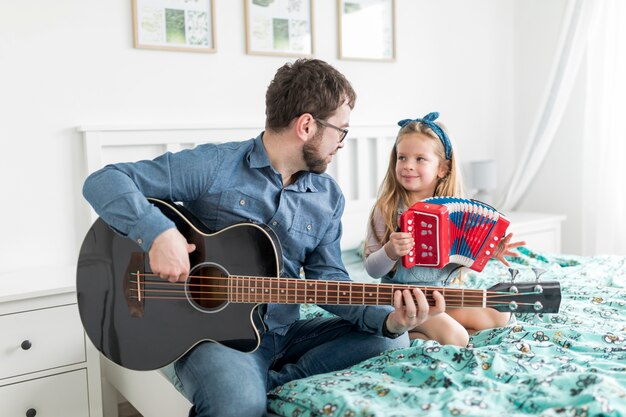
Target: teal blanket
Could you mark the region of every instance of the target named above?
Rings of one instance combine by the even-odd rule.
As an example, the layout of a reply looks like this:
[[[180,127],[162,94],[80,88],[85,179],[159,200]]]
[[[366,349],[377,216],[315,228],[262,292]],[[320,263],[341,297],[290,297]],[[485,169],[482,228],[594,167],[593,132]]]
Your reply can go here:
[[[626,416],[626,257],[606,256],[588,257],[566,256],[554,257],[536,253],[521,247],[521,257],[509,259],[521,272],[516,281],[535,279],[531,267],[546,268],[543,280],[558,280],[561,284],[563,298],[559,314],[516,314],[516,322],[505,328],[486,330],[473,335],[467,348],[444,346],[432,341],[414,341],[411,347],[387,352],[340,372],[319,375],[290,382],[270,392],[269,410],[284,416],[529,416]],[[498,262],[490,261],[483,273],[469,273],[462,285],[469,288],[487,288],[497,282],[508,280],[508,270]],[[365,279],[356,256],[345,260],[353,277]],[[306,315],[324,314],[317,307],[309,306],[304,309]]]

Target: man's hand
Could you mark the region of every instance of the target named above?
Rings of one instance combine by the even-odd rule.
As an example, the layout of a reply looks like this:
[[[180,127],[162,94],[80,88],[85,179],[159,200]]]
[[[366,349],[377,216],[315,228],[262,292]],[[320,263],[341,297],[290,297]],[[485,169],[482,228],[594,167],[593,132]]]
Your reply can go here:
[[[414,241],[411,233],[401,232],[394,232],[390,234],[389,240],[384,246],[384,248],[388,257],[393,260],[396,260],[405,255],[409,253],[410,249],[414,246]]]
[[[416,288],[412,290],[397,290],[394,294],[394,306],[395,310],[387,316],[386,326],[388,331],[392,333],[403,333],[421,324],[431,317],[445,311],[445,301],[442,295],[438,291],[434,291],[433,295],[436,305],[430,308],[427,301],[423,293],[420,289]],[[414,297],[417,302],[414,301]]]
[[[517,252],[512,250],[520,246],[526,245],[526,241],[510,242],[513,236],[513,233],[509,233],[505,238],[501,240],[491,256],[501,261],[504,265],[509,266],[508,262],[505,258],[505,256],[518,256]]]
[[[195,244],[189,244],[181,233],[176,228],[171,228],[161,233],[153,242],[149,252],[150,266],[153,272],[162,278],[172,282],[181,281],[185,281],[189,275],[190,265],[188,254],[194,251],[196,248]]]

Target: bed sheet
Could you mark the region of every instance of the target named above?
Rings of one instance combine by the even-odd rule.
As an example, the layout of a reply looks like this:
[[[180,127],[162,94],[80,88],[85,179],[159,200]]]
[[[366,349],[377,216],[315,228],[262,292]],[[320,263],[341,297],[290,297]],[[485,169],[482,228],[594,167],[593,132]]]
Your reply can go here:
[[[520,257],[509,259],[520,272],[515,281],[534,280],[533,267],[547,269],[542,280],[558,280],[561,284],[563,298],[559,314],[516,314],[516,322],[504,328],[485,330],[473,335],[467,348],[441,346],[437,342],[415,340],[409,348],[389,351],[343,371],[319,375],[291,382],[275,389],[269,395],[271,411],[284,416],[504,416],[626,416],[626,257],[612,256],[581,257],[575,256],[551,256],[520,247]],[[490,261],[482,273],[470,272],[464,279],[463,285],[469,288],[487,288],[497,282],[510,280],[507,268],[498,262]],[[368,280],[357,253],[346,253],[344,258],[347,267],[355,280]],[[315,306],[305,306],[302,313],[310,316],[326,314]]]

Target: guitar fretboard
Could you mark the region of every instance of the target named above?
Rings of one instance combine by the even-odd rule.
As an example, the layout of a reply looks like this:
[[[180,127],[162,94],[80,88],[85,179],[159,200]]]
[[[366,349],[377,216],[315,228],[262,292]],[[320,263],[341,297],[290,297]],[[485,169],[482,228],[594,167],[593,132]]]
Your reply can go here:
[[[454,289],[442,287],[434,287],[388,284],[360,283],[353,282],[326,280],[309,280],[289,278],[247,277],[230,276],[228,287],[228,301],[246,303],[310,304],[333,305],[393,305],[394,292],[400,290],[418,288],[424,293],[430,306],[435,304],[432,291],[438,291],[445,297],[447,306],[454,307],[485,307],[486,295],[484,290],[474,289]]]

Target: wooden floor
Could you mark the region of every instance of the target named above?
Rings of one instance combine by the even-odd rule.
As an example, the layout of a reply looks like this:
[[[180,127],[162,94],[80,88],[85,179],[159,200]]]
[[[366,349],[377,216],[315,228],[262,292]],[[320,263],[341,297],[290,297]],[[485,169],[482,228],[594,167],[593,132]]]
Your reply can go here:
[[[118,408],[119,416],[120,417],[142,417],[142,416],[130,403],[126,402],[122,403],[120,403]]]

